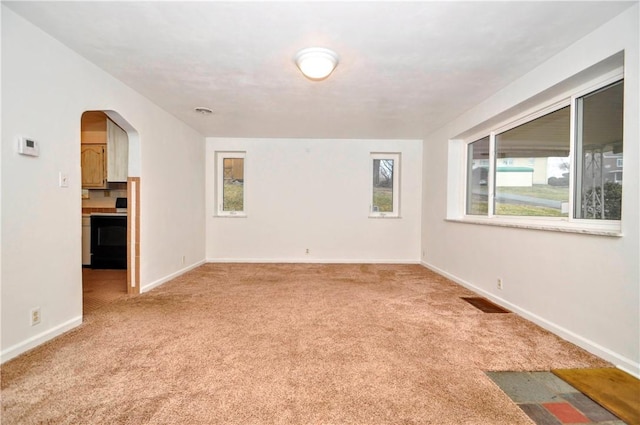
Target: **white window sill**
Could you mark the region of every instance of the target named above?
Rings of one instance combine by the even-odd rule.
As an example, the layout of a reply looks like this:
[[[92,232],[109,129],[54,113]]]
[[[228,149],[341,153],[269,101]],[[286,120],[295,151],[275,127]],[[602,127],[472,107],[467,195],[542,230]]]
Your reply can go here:
[[[623,237],[619,223],[591,223],[570,222],[567,220],[529,219],[525,221],[520,218],[514,219],[502,217],[496,218],[465,217],[458,219],[445,219],[445,221],[469,224],[474,224],[494,226],[559,232],[584,234],[613,237]]]
[[[403,217],[396,215],[369,215],[368,218],[375,219],[400,219]]]
[[[231,214],[229,213],[226,213],[222,214],[214,214],[213,217],[220,218],[247,218],[247,214],[243,213],[235,213]]]

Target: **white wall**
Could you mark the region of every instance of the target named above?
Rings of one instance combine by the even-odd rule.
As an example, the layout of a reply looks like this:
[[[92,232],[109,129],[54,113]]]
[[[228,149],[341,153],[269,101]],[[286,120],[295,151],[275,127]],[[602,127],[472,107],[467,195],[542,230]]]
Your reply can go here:
[[[553,331],[636,375],[640,374],[640,312],[639,185],[640,152],[639,145],[639,82],[638,35],[639,9],[637,4],[481,104],[426,138],[423,158],[424,180],[422,223],[423,262],[427,266],[443,272],[459,282],[498,301]],[[448,158],[464,152],[448,152],[448,141],[509,109],[622,50],[625,50],[625,85],[623,219],[623,238],[496,227],[445,221],[447,214],[447,179],[456,173],[454,164],[447,165]],[[455,209],[457,200],[454,188],[450,186],[449,209]],[[495,289],[498,276],[504,279],[504,290]]]
[[[2,5],[2,227],[1,336],[2,362],[80,323],[82,315],[81,257],[80,140],[80,117],[85,110],[112,110],[123,116],[139,135],[135,152],[139,159],[136,169],[141,180],[141,287],[150,287],[205,259],[204,155],[204,137],[123,84],[56,41]],[[17,137],[22,135],[36,139],[40,144],[40,157],[33,158],[17,155]],[[41,307],[42,324],[30,327],[30,308]],[[58,188],[58,172],[69,173],[70,188]]]
[[[355,140],[225,139],[207,138],[207,260],[214,261],[355,262],[418,262],[420,245],[421,164],[422,142],[415,140]],[[245,168],[247,218],[215,217],[215,151],[246,151]],[[371,184],[369,161],[371,152],[401,152],[400,206],[401,218],[368,218]],[[304,254],[308,247],[310,255]]]

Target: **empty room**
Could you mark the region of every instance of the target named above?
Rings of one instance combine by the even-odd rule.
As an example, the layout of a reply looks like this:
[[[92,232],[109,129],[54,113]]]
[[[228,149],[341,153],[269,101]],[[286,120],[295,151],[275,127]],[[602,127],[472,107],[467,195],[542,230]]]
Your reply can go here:
[[[1,1],[1,188],[0,339],[2,424],[575,424],[640,425],[640,6],[638,1],[218,2]]]

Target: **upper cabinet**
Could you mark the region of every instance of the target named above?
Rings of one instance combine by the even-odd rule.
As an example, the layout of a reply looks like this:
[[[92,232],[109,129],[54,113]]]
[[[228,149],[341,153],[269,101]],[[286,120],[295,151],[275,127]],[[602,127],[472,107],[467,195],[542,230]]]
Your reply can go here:
[[[107,131],[107,180],[110,182],[126,182],[128,175],[128,137],[126,132],[110,120],[108,118],[106,123]]]
[[[105,153],[106,145],[102,144],[82,144],[81,149],[81,162],[82,188],[88,188],[97,189],[106,188],[106,157]]]
[[[128,175],[128,137],[126,132],[112,121],[102,111],[91,111],[83,113],[81,121],[82,165],[82,188],[105,188],[107,182],[126,182]],[[103,158],[101,160],[95,157],[100,149],[86,149],[92,145],[100,145]],[[105,177],[99,185],[98,178],[103,173]]]

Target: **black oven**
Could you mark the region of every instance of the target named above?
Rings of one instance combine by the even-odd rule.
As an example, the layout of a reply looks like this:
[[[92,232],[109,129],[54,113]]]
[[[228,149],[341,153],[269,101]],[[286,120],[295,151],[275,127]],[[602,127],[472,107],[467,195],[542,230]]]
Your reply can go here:
[[[120,215],[115,214],[111,215],[106,214],[104,215],[91,215],[91,267],[98,269],[127,269],[127,218],[126,214]]]

